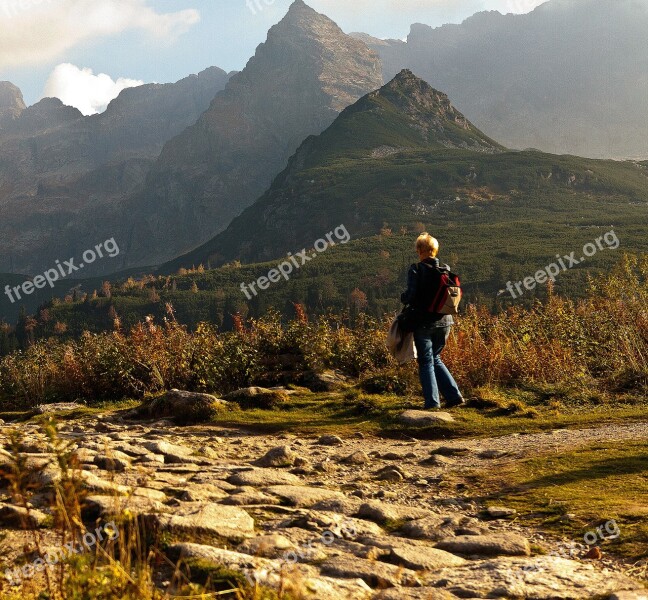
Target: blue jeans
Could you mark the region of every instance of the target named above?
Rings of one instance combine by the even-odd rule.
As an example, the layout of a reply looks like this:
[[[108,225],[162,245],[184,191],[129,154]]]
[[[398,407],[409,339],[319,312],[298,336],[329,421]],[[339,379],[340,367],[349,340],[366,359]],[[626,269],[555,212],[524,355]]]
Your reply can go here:
[[[418,356],[419,374],[425,400],[425,409],[440,408],[440,392],[447,402],[455,402],[462,397],[456,382],[442,360],[440,355],[445,346],[452,326],[418,330],[413,333]]]

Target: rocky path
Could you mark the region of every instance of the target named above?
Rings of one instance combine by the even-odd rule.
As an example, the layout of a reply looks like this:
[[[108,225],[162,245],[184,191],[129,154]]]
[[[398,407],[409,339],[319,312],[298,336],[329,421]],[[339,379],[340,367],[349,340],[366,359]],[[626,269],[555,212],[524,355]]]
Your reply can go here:
[[[595,442],[648,438],[648,423],[607,424],[597,429],[565,430],[443,443],[413,439],[387,440],[356,434],[343,439],[336,436],[256,435],[246,431],[213,427],[177,427],[165,420],[146,424],[120,421],[110,415],[79,420],[61,427],[62,437],[73,442],[83,468],[81,475],[89,495],[83,509],[87,523],[110,519],[125,508],[176,540],[167,550],[170,560],[198,558],[240,571],[250,580],[273,587],[291,585],[306,597],[336,599],[534,598],[538,599],[611,597],[628,600],[648,597],[639,584],[623,575],[612,563],[573,560],[554,555],[531,557],[531,541],[543,545],[547,551],[557,550],[555,543],[508,520],[506,506],[485,515],[482,507],[464,498],[451,496],[453,488],[440,485],[447,477],[480,468],[493,468],[519,458]],[[32,465],[40,467],[37,483],[45,488],[59,476],[36,425],[21,426],[22,448]],[[8,534],[1,544],[2,570],[15,565],[24,532],[15,527],[20,510],[12,504],[6,500],[0,507],[0,527]],[[49,509],[44,494],[33,497],[33,521],[45,523]],[[0,459],[6,469],[10,459],[4,454]],[[7,426],[0,433],[6,448]]]

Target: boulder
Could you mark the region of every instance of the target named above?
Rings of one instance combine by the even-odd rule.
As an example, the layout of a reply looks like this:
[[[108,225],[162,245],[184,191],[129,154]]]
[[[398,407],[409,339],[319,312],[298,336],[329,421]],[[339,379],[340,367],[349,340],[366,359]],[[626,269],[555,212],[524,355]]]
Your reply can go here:
[[[431,571],[449,567],[456,567],[461,566],[467,562],[465,560],[453,554],[435,548],[417,545],[418,546],[401,546],[393,547],[390,554],[386,559],[389,562],[415,571],[426,570]]]
[[[247,387],[230,393],[225,396],[226,401],[236,402],[242,409],[272,409],[284,403],[288,400],[288,394],[282,390],[276,390],[259,387]]]
[[[348,555],[331,558],[321,565],[321,573],[332,577],[351,578],[360,578],[373,588],[385,588],[399,585],[412,586],[421,586],[415,572],[408,569],[389,564],[368,560]]]
[[[297,458],[297,454],[288,445],[283,445],[271,449],[262,457],[253,463],[261,467],[286,467],[293,466]]]
[[[385,503],[378,501],[370,501],[361,505],[358,511],[358,517],[368,519],[382,525],[390,522],[394,522],[418,519],[430,516],[429,510],[395,504]]]
[[[139,411],[140,415],[155,419],[170,418],[178,425],[183,425],[209,422],[228,408],[227,402],[209,394],[191,392],[173,389],[165,394],[143,404]]]

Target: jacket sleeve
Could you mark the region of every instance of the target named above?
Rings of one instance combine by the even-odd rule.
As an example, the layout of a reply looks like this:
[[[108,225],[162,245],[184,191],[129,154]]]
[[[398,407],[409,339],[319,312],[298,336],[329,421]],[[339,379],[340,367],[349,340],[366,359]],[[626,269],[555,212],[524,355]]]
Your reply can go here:
[[[412,304],[416,297],[417,288],[418,280],[418,274],[417,265],[413,264],[410,268],[408,272],[407,283],[407,287],[406,291],[401,294],[401,302],[407,305]]]

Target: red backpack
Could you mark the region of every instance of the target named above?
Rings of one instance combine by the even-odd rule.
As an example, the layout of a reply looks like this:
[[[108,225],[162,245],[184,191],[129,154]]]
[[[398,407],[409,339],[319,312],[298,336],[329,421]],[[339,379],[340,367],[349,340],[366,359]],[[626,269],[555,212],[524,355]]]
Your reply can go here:
[[[457,315],[459,312],[459,307],[462,297],[461,283],[459,277],[446,268],[439,268],[440,278],[438,290],[432,301],[426,310],[430,313],[434,313],[442,315]]]

